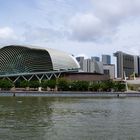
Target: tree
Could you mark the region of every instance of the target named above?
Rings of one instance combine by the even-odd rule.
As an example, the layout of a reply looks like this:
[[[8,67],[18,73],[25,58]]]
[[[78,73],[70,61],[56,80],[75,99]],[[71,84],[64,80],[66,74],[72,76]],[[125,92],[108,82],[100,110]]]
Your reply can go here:
[[[47,82],[47,86],[51,89],[55,89],[56,85],[56,80],[51,79],[53,80],[48,80]]]
[[[118,82],[114,82],[114,87],[112,88],[116,91],[125,91],[126,89],[126,85],[124,83]]]
[[[43,80],[45,81],[42,81],[41,86],[44,90],[47,90],[48,85],[48,81],[47,80]]]
[[[94,82],[89,86],[91,87],[89,87],[91,91],[99,91],[100,87],[100,84],[96,82]]]
[[[20,82],[20,86],[21,88],[25,88],[29,86],[29,82],[25,80],[21,81]]]
[[[89,87],[89,82],[87,81],[75,81],[71,82],[71,90],[76,91],[88,91]]]
[[[100,82],[100,89],[103,91],[111,91],[111,90],[113,87],[113,82],[109,80],[108,81],[104,81]]]
[[[105,82],[100,82],[100,90],[102,91],[106,91],[107,88]]]
[[[12,82],[8,80],[0,80],[0,88],[3,90],[8,90],[12,88],[14,86]]]
[[[67,91],[69,90],[69,84],[67,80],[62,78],[60,79],[58,79],[57,82],[57,86],[58,90]]]
[[[39,87],[40,85],[39,81],[29,81],[29,86],[30,88],[34,88],[35,89]]]

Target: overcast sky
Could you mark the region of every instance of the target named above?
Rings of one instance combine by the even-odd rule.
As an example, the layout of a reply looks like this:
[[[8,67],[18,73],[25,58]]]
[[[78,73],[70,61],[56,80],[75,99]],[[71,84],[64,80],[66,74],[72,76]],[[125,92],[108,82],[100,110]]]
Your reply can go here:
[[[80,55],[84,55],[88,57],[93,56],[99,56],[102,54],[108,54],[112,55],[115,51],[122,51],[133,54],[140,54],[140,0],[0,0],[0,44],[1,46],[9,44],[26,44],[39,46],[53,48],[65,51],[75,55],[76,56]]]

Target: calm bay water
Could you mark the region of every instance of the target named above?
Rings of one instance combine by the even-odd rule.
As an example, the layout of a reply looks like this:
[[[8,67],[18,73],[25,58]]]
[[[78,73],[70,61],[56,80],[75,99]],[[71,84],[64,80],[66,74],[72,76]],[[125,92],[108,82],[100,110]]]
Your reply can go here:
[[[58,98],[36,97],[0,97],[0,140],[140,140],[140,98]]]

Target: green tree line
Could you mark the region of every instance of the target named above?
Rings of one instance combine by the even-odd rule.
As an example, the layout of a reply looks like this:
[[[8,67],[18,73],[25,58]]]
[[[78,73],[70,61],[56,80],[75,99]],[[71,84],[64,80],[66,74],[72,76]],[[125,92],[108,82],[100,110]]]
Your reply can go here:
[[[19,81],[18,84],[16,82],[15,84],[12,82],[8,80],[0,80],[0,86],[1,90],[9,90],[13,87],[20,88],[27,88],[34,90],[38,90],[38,87],[42,87],[42,90],[47,91],[48,89],[51,90],[55,90],[57,89],[59,91],[91,91],[95,92],[100,91],[108,91],[106,92],[113,91],[117,92],[120,91],[125,91],[125,84],[121,82],[115,82],[110,80],[106,81],[93,82],[83,81],[69,81],[65,79],[62,78],[60,79],[45,80],[40,83],[38,82],[40,81],[28,81],[22,80],[24,81]]]

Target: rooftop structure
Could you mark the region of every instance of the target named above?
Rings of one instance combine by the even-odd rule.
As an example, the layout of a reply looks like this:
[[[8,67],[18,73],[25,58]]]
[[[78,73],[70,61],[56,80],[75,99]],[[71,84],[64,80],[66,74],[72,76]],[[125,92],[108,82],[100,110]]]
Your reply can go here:
[[[6,46],[0,49],[0,79],[6,78],[7,79],[14,82],[14,83],[18,83],[20,81],[24,80],[28,81],[33,80],[37,80],[40,82],[43,80],[62,77],[63,73],[71,72],[75,72],[78,71],[80,67],[78,63],[75,58],[71,55],[67,53],[65,53],[61,51],[56,50],[47,48],[45,49],[41,49],[38,47],[29,46],[9,45],[11,46]]]
[[[76,70],[80,67],[78,63],[72,55],[59,51],[52,49],[41,49],[33,47],[31,48],[30,46],[26,46],[10,45],[11,46],[6,46],[0,49],[0,75],[8,75],[24,73],[46,72],[50,71],[54,71],[67,70],[65,71],[72,70]]]

